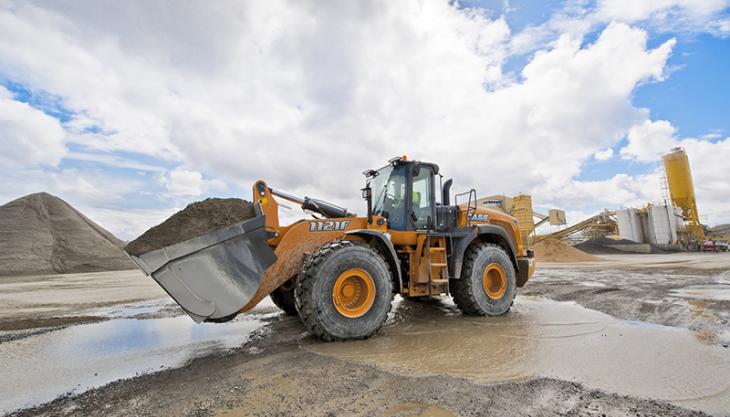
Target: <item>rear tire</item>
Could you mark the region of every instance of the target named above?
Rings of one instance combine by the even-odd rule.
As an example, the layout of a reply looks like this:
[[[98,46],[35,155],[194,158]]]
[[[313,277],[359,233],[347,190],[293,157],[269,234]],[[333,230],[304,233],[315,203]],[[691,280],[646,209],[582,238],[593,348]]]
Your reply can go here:
[[[283,284],[271,293],[270,297],[274,304],[279,308],[287,315],[292,316],[296,316],[297,312],[295,304],[295,300],[294,291],[297,278],[296,276]]]
[[[295,291],[296,306],[300,319],[309,330],[322,339],[328,341],[367,338],[377,332],[383,325],[391,308],[393,296],[393,285],[388,264],[375,249],[367,245],[344,240],[325,244],[307,258],[304,264]]]
[[[499,246],[493,244],[481,243],[469,247],[466,252],[460,279],[450,280],[450,290],[455,303],[465,315],[498,316],[506,313],[511,309],[516,292],[516,275],[514,267],[508,254]]]

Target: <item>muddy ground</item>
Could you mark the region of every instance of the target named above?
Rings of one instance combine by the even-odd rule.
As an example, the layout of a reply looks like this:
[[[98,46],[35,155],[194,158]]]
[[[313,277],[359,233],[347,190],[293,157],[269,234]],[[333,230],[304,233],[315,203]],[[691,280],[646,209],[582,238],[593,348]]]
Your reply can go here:
[[[714,254],[632,255],[602,255],[606,262],[575,264],[542,263],[538,275],[520,292],[525,295],[534,295],[561,301],[575,301],[583,306],[626,320],[632,320],[691,329],[697,337],[708,343],[719,344],[727,347],[730,342],[730,253]]]
[[[617,416],[730,414],[730,349],[723,348],[729,331],[727,286],[730,257],[722,254],[703,262],[681,253],[655,258],[614,257],[603,263],[541,265],[538,274],[519,295],[511,314],[500,318],[463,317],[447,298],[420,304],[399,300],[382,334],[365,341],[323,344],[308,335],[294,318],[283,316],[268,303],[226,325],[193,325],[146,276],[133,272],[100,276],[85,274],[34,278],[21,282],[0,279],[0,359],[15,379],[1,388],[7,401],[0,401],[0,414],[21,406],[42,405],[14,412],[18,416],[167,415],[195,416],[384,415],[398,416],[545,415],[602,415]]]

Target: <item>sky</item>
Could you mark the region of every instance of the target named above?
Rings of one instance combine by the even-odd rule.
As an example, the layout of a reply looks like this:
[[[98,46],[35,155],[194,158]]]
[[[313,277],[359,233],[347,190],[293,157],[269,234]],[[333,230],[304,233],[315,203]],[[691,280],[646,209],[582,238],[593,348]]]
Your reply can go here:
[[[251,186],[257,178],[291,194],[321,198],[362,213],[366,207],[360,196],[364,170],[381,166],[398,154],[439,164],[446,178],[454,178],[454,192],[476,188],[478,195],[530,193],[538,210],[565,209],[571,224],[607,208],[638,207],[664,200],[660,155],[679,145],[687,151],[692,168],[701,219],[710,225],[730,222],[730,183],[727,169],[730,153],[730,0],[584,0],[566,1],[433,0],[309,1],[155,1],[0,0],[0,205],[29,193],[47,191],[64,199],[124,240],[133,238],[187,204],[210,196],[251,198]],[[286,220],[296,218],[301,212],[296,208],[281,213]]]

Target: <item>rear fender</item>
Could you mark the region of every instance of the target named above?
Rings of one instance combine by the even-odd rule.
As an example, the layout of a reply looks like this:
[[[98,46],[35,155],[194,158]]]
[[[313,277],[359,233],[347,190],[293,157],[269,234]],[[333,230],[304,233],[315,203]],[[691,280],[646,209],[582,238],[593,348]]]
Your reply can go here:
[[[379,251],[385,258],[392,272],[395,283],[394,289],[397,289],[399,293],[403,291],[403,285],[400,264],[393,244],[385,233],[376,230],[366,229],[350,230],[346,232],[346,236],[356,236],[361,238],[368,242],[372,246],[379,250]]]
[[[451,253],[451,259],[449,263],[449,276],[453,279],[460,279],[464,256],[467,249],[472,243],[491,243],[496,244],[503,248],[508,254],[515,268],[515,272],[519,272],[520,267],[517,261],[515,246],[503,228],[495,225],[486,224],[474,227],[470,233],[454,242]]]

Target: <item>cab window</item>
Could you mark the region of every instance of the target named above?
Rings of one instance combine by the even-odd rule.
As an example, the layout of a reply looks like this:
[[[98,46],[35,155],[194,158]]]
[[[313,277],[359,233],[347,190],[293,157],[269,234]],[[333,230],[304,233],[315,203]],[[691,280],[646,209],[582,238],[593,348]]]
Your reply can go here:
[[[414,224],[416,229],[426,229],[428,226],[428,218],[433,215],[432,199],[433,181],[433,174],[431,168],[422,167],[414,173],[412,192],[412,209],[415,216]]]

